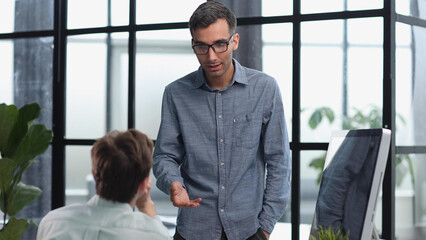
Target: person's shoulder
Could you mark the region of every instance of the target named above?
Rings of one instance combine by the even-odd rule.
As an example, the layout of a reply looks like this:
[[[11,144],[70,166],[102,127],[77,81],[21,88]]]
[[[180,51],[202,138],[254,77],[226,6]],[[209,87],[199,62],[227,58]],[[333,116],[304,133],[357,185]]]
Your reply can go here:
[[[194,71],[190,73],[189,73],[186,75],[176,80],[175,80],[167,85],[166,88],[167,91],[178,91],[182,89],[183,88],[193,87],[196,81],[198,73],[198,71]]]
[[[46,214],[42,219],[39,225],[39,228],[49,228],[52,226],[62,226],[71,224],[73,226],[90,224],[91,211],[86,204],[73,204],[71,205],[62,207],[51,211]]]
[[[49,211],[43,219],[43,221],[47,221],[59,219],[63,219],[77,214],[81,214],[82,212],[86,212],[88,208],[86,204],[81,204],[77,203],[79,204],[73,204],[66,206],[65,206]]]

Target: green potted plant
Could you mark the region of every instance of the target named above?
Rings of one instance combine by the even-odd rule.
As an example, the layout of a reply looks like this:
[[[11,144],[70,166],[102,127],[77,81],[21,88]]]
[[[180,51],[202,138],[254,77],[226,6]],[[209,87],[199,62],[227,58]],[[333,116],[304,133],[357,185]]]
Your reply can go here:
[[[33,124],[34,120],[39,117],[42,108],[36,103],[31,103],[24,106],[19,109],[14,105],[0,104],[0,206],[3,216],[3,222],[0,226],[0,240],[19,240],[30,224],[36,224],[31,221],[26,219],[19,219],[15,217],[24,207],[40,196],[42,190],[32,185],[27,185],[21,182],[23,173],[35,162],[33,159],[46,151],[53,137],[52,131],[47,129],[43,124]]]
[[[325,229],[321,226],[320,226],[316,236],[310,235],[310,240],[349,240],[349,230],[345,235],[340,229],[336,231],[331,228],[331,226],[326,229]]]
[[[382,122],[381,109],[377,106],[371,105],[366,109],[353,108],[353,115],[343,116],[342,121],[342,128],[345,129],[378,128],[382,128]],[[402,155],[400,154],[396,156],[396,185],[399,186],[401,185],[405,175],[409,172],[412,184],[414,184],[414,168],[412,160],[409,155]],[[330,124],[334,122],[335,118],[334,111],[328,107],[319,107],[312,112],[308,121],[308,125],[313,130],[317,128],[324,118],[326,118]],[[320,182],[325,161],[325,154],[323,154],[311,160],[309,166],[317,170],[318,170],[317,183],[319,184]],[[405,119],[400,115],[396,115],[402,124],[405,124]],[[406,165],[400,164],[405,160]]]

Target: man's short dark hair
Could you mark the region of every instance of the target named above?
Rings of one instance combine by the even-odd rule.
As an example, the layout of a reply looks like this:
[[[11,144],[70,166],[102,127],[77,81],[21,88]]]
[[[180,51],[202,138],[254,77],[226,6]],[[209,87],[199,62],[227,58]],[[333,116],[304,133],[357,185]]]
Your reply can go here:
[[[139,185],[145,178],[149,177],[149,173],[152,166],[152,160],[153,142],[144,134],[135,129],[131,129],[123,132],[117,131],[111,132],[96,141],[91,150],[93,174],[96,184],[96,193],[101,197],[108,200],[125,203],[129,203],[136,193]]]
[[[233,12],[227,7],[223,4],[219,2],[213,1],[207,1],[199,6],[194,12],[191,17],[189,21],[189,26],[192,37],[194,32],[197,28],[205,28],[216,22],[219,19],[225,18],[228,23],[230,32],[231,35],[235,33],[236,29],[237,21],[235,16]]]

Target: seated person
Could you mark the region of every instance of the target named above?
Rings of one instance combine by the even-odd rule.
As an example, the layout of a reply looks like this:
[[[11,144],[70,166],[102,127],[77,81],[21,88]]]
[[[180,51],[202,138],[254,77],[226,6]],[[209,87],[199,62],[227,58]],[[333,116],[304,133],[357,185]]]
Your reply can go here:
[[[113,131],[96,141],[91,150],[92,170],[96,185],[96,195],[85,204],[74,204],[50,211],[42,220],[37,231],[37,240],[43,240],[64,239],[68,240],[79,239],[170,239],[168,231],[161,221],[155,210],[154,203],[150,197],[151,181],[149,174],[152,164],[153,142],[144,134],[134,129],[123,132]]]

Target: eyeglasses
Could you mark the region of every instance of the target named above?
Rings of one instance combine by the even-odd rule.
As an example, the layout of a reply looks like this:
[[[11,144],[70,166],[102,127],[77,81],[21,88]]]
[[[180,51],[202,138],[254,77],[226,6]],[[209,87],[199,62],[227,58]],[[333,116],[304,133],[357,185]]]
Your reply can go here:
[[[227,51],[228,50],[228,46],[233,40],[234,35],[232,35],[229,40],[228,42],[219,42],[209,45],[205,44],[201,44],[193,45],[192,47],[196,55],[204,55],[208,53],[209,52],[209,48],[212,48],[215,53],[222,53]]]

